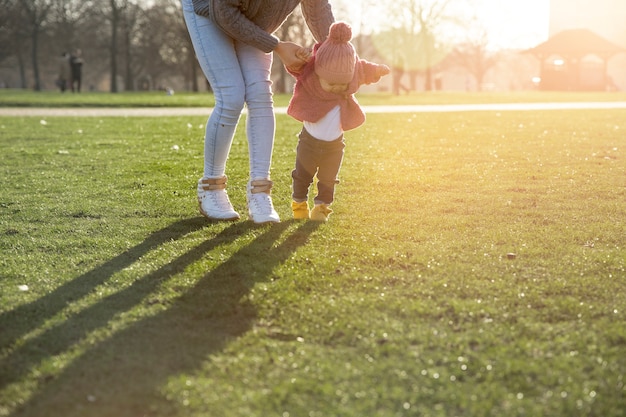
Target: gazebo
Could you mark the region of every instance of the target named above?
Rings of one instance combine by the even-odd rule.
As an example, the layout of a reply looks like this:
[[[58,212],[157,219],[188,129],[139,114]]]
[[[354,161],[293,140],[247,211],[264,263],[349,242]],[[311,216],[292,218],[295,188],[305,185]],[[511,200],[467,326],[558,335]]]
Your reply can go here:
[[[626,49],[616,45],[587,29],[572,29],[557,33],[545,42],[527,51],[537,57],[541,62],[540,73],[541,80],[539,85],[541,90],[592,91],[603,91],[609,88],[613,82],[607,75],[607,69],[608,61],[616,54],[626,51]]]

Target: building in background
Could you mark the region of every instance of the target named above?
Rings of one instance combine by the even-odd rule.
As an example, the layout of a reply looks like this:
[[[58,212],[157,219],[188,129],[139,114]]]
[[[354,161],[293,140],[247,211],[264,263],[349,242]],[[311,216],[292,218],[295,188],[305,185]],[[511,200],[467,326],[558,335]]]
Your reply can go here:
[[[588,80],[591,85],[595,84],[593,78],[599,76],[600,68],[606,67],[606,80],[604,89],[626,91],[626,0],[550,0],[549,34],[551,39],[565,31],[587,29],[610,43],[624,50],[604,55],[591,53],[581,58],[580,62],[575,63],[584,82]],[[560,65],[566,64],[563,57],[554,56],[552,62],[548,62],[556,71]]]
[[[578,91],[615,91],[617,87],[613,79],[608,72],[608,65],[615,56],[625,52],[625,49],[607,40],[588,29],[567,29],[557,33],[544,42],[529,50],[540,62],[540,80],[539,87],[543,90]]]

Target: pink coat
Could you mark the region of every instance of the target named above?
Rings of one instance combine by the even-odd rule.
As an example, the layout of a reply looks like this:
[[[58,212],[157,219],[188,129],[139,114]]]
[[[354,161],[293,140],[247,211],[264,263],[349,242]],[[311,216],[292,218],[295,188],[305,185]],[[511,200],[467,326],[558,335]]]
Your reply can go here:
[[[314,71],[315,56],[298,71],[289,71],[296,79],[294,91],[287,110],[288,114],[299,121],[317,122],[336,106],[340,105],[341,123],[341,128],[345,131],[353,129],[364,123],[365,115],[354,95],[361,85],[375,83],[381,78],[377,73],[378,64],[373,63],[360,59],[356,61],[354,76],[346,91],[340,94],[327,92],[322,89],[319,80]]]

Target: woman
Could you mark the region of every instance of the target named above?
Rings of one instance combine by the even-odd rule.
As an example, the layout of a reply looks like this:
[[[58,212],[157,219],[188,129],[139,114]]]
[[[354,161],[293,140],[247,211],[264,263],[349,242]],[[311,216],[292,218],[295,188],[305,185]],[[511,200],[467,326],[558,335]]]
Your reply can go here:
[[[317,42],[324,41],[334,20],[330,4],[325,0],[182,0],[185,21],[200,65],[213,90],[215,97],[215,106],[206,126],[204,154],[204,175],[198,182],[198,197],[201,213],[209,219],[218,220],[235,220],[241,218],[233,207],[225,190],[227,181],[225,167],[236,127],[245,103],[247,107],[246,133],[248,140],[250,167],[247,195],[248,213],[254,223],[280,222],[279,217],[273,206],[270,194],[272,183],[270,179],[270,169],[275,127],[270,75],[272,62],[272,52],[276,52],[287,68],[297,68],[304,63],[301,58],[301,47],[296,44],[279,40],[272,34],[300,3],[306,22]]]

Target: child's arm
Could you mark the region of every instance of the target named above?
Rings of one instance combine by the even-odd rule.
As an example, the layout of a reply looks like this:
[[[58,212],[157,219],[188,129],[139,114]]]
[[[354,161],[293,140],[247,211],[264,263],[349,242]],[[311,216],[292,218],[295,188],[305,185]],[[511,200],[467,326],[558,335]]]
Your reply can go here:
[[[374,63],[361,59],[359,62],[362,67],[360,84],[369,84],[378,82],[382,76],[388,75],[390,73],[390,69],[387,65]]]
[[[390,69],[387,65],[381,64],[379,65],[378,65],[376,73],[379,78],[381,78],[381,77],[389,74],[390,73]]]

